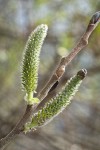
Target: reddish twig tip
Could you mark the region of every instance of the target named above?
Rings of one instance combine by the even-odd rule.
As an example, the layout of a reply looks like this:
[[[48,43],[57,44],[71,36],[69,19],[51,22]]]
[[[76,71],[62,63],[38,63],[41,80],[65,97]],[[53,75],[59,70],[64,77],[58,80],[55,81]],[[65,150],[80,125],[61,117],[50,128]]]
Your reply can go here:
[[[81,77],[83,79],[84,79],[87,73],[87,70],[85,69],[81,69],[83,70],[78,71],[77,75]]]
[[[95,24],[100,21],[100,11],[99,11],[95,13],[92,17],[90,21],[90,24]]]

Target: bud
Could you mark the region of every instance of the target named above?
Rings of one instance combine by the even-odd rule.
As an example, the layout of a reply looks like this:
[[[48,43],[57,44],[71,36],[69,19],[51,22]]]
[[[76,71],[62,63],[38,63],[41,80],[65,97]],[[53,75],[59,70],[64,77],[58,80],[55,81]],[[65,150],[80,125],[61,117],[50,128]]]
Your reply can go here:
[[[95,23],[100,22],[100,11],[99,11],[95,13],[92,17],[90,21],[90,24],[97,24]]]

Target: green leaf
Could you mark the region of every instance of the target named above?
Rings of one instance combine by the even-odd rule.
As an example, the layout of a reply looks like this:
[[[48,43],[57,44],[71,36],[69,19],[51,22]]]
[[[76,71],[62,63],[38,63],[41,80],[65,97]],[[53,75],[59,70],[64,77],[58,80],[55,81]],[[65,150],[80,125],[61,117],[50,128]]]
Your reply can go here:
[[[33,97],[33,92],[29,93],[31,94],[26,94],[25,98],[24,98],[26,102],[27,100],[28,104],[29,105],[37,104],[41,101],[36,97]]]

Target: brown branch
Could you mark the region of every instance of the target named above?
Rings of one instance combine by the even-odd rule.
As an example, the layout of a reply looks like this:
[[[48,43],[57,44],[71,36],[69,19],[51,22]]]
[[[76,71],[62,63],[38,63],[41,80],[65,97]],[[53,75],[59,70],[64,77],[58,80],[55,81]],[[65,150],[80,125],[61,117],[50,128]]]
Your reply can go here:
[[[96,27],[100,21],[100,11],[96,13],[95,13],[91,19],[89,24],[84,35],[81,38],[79,42],[68,56],[64,57],[60,60],[60,62],[57,68],[50,79],[38,95],[37,97],[42,101],[48,94],[48,93],[53,85],[62,77],[65,71],[65,67],[70,63],[80,50],[81,50],[88,44],[88,40],[91,34]],[[30,117],[33,110],[34,111],[36,109],[38,105],[36,106],[30,106],[28,105],[26,109],[25,113],[22,118],[11,132],[5,137],[0,140],[0,148],[3,148],[5,144],[6,145],[9,142],[18,134],[22,132],[23,132],[23,126],[27,121]]]
[[[87,28],[85,33],[84,34],[81,38],[78,44],[74,47],[72,51],[68,56],[61,58],[60,62],[57,68],[52,76],[48,82],[40,92],[37,97],[41,100],[42,100],[46,97],[48,93],[51,88],[55,83],[57,81],[61,78],[65,71],[65,67],[70,63],[79,52],[80,51],[88,44],[88,40],[91,34],[96,27],[100,21],[100,11],[98,12],[96,12],[92,17]],[[62,70],[62,74],[61,72]]]
[[[27,105],[26,111],[25,112],[23,116],[14,128],[8,135],[0,140],[0,148],[4,149],[6,145],[7,144],[17,135],[22,132],[23,132],[23,125],[26,123],[30,116],[32,111],[32,105]]]

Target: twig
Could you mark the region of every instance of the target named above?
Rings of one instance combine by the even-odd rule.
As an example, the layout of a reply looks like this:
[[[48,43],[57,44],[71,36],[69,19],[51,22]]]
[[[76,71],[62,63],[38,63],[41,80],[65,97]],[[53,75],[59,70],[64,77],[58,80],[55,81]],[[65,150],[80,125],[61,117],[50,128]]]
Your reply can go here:
[[[0,140],[0,148],[2,148],[3,149],[7,143],[8,143],[17,135],[22,132],[23,132],[23,127],[22,129],[23,125],[24,125],[31,114],[32,109],[32,105],[27,105],[26,111],[25,112],[22,118],[21,119],[10,133],[5,137]]]
[[[53,85],[62,77],[65,71],[65,67],[70,63],[80,50],[81,50],[88,44],[88,40],[91,34],[96,27],[100,21],[100,11],[98,12],[96,12],[91,19],[85,33],[81,38],[78,44],[74,47],[72,51],[68,56],[64,57],[61,59],[59,64],[57,68],[50,79],[41,91],[37,96],[41,101],[48,95],[48,93]],[[23,132],[23,126],[27,121],[30,118],[32,111],[36,110],[36,109],[38,105],[34,106],[31,105],[31,106],[28,105],[26,109],[25,113],[22,118],[11,132],[5,137],[0,140],[0,148],[3,148],[5,144],[6,145],[9,142],[18,134],[22,132]]]
[[[81,38],[78,44],[74,47],[72,51],[68,56],[61,58],[60,62],[57,68],[54,73],[50,79],[44,87],[40,92],[37,97],[41,100],[42,100],[46,97],[48,93],[51,88],[55,83],[57,81],[61,78],[65,71],[65,67],[70,63],[80,50],[81,50],[88,44],[88,40],[91,34],[96,27],[100,21],[100,11],[98,12],[96,12],[92,17],[87,28],[85,33],[84,34]]]

